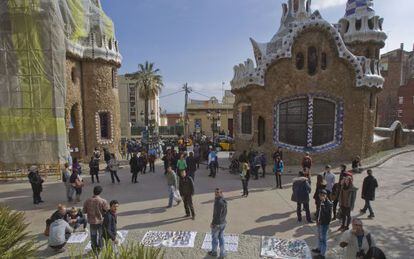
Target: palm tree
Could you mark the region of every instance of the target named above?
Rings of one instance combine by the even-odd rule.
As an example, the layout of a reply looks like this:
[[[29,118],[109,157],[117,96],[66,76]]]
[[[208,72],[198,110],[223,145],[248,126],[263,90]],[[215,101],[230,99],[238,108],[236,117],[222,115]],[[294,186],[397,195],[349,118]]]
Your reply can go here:
[[[136,72],[131,74],[126,74],[126,77],[137,81],[135,87],[136,87],[141,97],[145,98],[145,125],[148,126],[148,114],[149,116],[148,107],[148,102],[150,98],[155,98],[156,95],[161,92],[163,86],[162,77],[159,73],[161,71],[158,69],[154,69],[154,64],[147,61],[143,64],[139,64],[138,68],[140,69]]]

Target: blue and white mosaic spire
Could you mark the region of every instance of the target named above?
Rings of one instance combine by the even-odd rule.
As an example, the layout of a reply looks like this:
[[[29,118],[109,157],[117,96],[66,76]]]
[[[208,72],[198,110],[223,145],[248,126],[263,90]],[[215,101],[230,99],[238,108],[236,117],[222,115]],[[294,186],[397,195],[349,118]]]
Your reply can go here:
[[[346,12],[345,17],[356,16],[362,16],[368,14],[372,14],[372,16],[376,14],[373,8],[373,1],[371,0],[348,0],[346,8]]]
[[[385,41],[387,37],[382,27],[383,23],[383,18],[381,18],[375,13],[373,0],[348,0],[346,7],[345,16],[341,19],[339,23],[341,28],[340,30],[343,37],[345,43],[360,42],[358,43],[371,42],[375,42],[383,46],[385,45]]]

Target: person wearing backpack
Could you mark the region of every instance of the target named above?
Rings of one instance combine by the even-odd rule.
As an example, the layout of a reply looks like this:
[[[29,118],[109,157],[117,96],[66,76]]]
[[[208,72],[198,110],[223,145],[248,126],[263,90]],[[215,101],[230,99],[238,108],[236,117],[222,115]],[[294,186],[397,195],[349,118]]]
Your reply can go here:
[[[65,163],[64,168],[62,171],[62,181],[64,184],[66,191],[66,195],[68,202],[72,202],[73,198],[72,199],[74,190],[70,182],[70,177],[71,175],[68,163]]]
[[[376,247],[375,241],[372,237],[371,233],[370,233],[363,228],[363,224],[361,220],[355,217],[352,221],[352,229],[347,231],[343,233],[341,238],[340,245],[345,251],[343,259],[361,259],[365,258],[366,254],[372,247]]]

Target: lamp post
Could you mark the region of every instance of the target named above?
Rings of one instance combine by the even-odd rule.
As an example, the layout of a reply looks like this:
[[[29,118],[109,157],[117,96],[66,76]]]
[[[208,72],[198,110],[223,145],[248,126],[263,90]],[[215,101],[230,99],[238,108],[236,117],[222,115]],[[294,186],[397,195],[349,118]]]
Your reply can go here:
[[[207,118],[212,121],[211,128],[212,128],[213,138],[213,142],[215,138],[215,132],[219,125],[217,125],[217,122],[220,121],[221,116],[221,112],[218,108],[217,110],[208,110],[207,113]]]

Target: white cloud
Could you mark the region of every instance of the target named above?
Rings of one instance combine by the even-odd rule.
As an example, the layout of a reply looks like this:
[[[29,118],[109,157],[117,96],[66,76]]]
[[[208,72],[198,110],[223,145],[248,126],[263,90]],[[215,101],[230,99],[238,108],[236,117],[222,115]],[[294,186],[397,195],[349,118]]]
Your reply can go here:
[[[320,9],[318,10],[325,9],[331,7],[342,5],[345,6],[347,0],[316,0],[312,1],[312,9]]]

